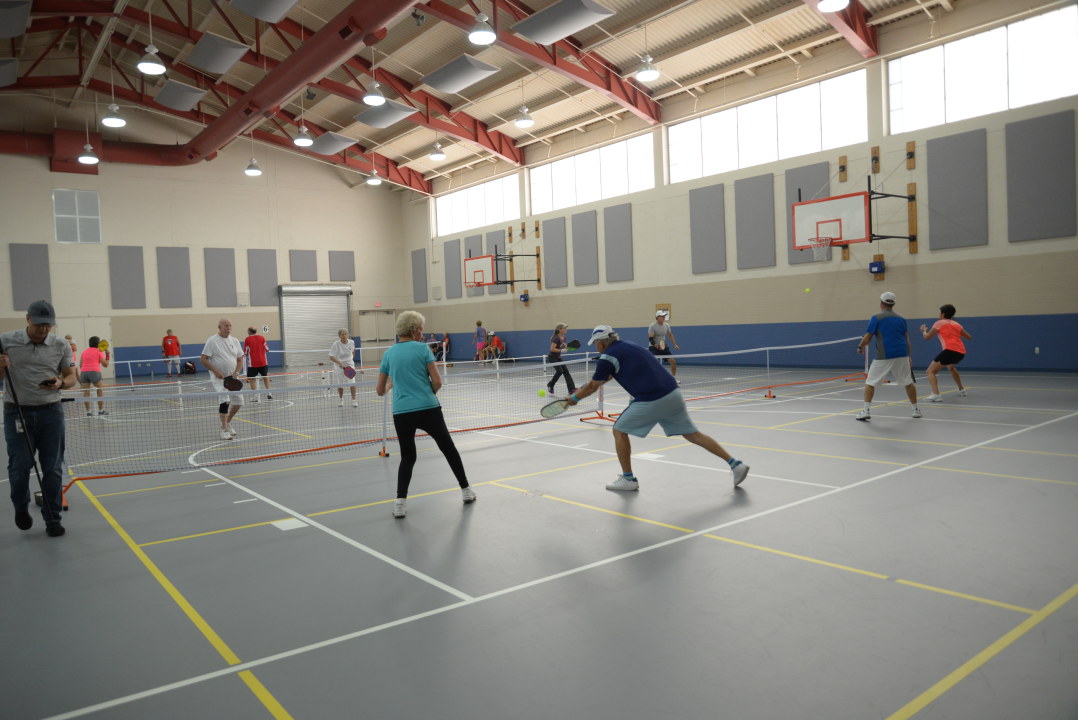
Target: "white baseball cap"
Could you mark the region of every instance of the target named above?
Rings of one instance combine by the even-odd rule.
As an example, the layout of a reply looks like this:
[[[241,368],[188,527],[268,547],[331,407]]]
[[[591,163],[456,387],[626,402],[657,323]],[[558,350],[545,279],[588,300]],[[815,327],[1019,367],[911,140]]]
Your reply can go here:
[[[615,332],[611,326],[607,325],[597,325],[594,329],[588,342],[588,345],[593,345],[596,341],[610,338]]]
[[[656,312],[656,317],[666,317],[669,315],[668,311],[664,310],[659,310],[657,311]]]
[[[884,292],[880,297],[880,301],[885,304],[890,305],[894,305],[896,302],[896,297],[894,293],[890,292]]]

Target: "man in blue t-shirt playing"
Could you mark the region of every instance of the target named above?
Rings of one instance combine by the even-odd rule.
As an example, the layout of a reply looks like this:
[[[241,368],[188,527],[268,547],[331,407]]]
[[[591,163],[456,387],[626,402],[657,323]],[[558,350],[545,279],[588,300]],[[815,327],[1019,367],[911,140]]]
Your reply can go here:
[[[922,414],[917,405],[917,393],[913,378],[909,351],[910,347],[906,319],[892,311],[897,299],[892,292],[884,292],[880,297],[880,312],[869,320],[866,332],[857,346],[857,352],[861,354],[872,339],[876,338],[877,357],[872,362],[868,371],[864,393],[864,407],[854,417],[861,422],[871,420],[870,409],[876,386],[885,380],[888,374],[892,375],[896,383],[903,385],[912,407],[912,418],[921,418]]]
[[[685,402],[676,381],[647,349],[622,339],[609,325],[599,325],[594,329],[588,344],[597,346],[600,355],[593,378],[568,398],[571,406],[592,394],[613,377],[631,396],[631,402],[615,423],[613,429],[616,452],[622,471],[615,481],[605,487],[610,490],[636,491],[640,488],[631,468],[631,444],[629,436],[645,437],[656,424],[660,425],[667,436],[679,435],[726,461],[730,466],[735,488],[747,477],[749,466],[733,458],[714,439],[698,430],[689,416]]]

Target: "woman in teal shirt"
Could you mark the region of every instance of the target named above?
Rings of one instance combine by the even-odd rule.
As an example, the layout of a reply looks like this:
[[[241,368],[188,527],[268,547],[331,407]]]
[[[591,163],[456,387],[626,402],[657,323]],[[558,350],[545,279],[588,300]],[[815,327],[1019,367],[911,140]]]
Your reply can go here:
[[[433,354],[423,339],[424,316],[414,311],[404,311],[397,317],[396,332],[400,341],[383,354],[377,386],[377,396],[384,396],[391,388],[393,392],[393,418],[401,453],[401,460],[398,470],[397,498],[393,510],[393,517],[402,518],[406,516],[406,499],[417,454],[415,442],[416,430],[423,430],[433,439],[449,464],[461,489],[464,504],[476,501],[476,495],[470,487],[461,458],[447,427],[436,394],[443,384]]]

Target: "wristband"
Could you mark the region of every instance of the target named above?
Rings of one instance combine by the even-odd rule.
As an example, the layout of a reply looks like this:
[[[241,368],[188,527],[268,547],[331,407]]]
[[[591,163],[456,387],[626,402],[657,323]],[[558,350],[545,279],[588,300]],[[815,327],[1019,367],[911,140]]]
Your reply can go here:
[[[574,403],[578,403],[579,402],[579,398],[577,397],[575,393],[574,393],[570,396]]]

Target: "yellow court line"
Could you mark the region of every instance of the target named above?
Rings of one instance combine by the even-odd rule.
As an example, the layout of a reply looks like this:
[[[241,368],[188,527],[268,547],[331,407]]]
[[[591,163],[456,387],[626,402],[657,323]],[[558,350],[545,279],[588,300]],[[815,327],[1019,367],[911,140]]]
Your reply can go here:
[[[566,499],[551,495],[543,494],[543,498],[596,511],[615,516],[638,521],[648,524],[674,530],[685,533],[690,533],[694,531],[689,529],[641,517],[615,511],[579,502]],[[492,481],[490,484],[523,493],[528,493],[528,490],[507,485],[500,481]]]
[[[934,685],[891,716],[886,720],[907,720],[922,710],[1046,619],[1078,595],[1078,583],[1066,591]]]
[[[242,662],[234,652],[139,546],[102,504],[98,498],[81,482],[80,489],[106,521],[188,618],[229,665],[236,665]],[[254,691],[256,696],[277,718],[290,718],[273,696],[251,674],[251,680],[258,684],[260,690]],[[251,688],[251,683],[245,680]]]
[[[1016,479],[1065,485],[1078,486],[1078,482],[1057,480],[1045,478],[1038,478],[980,471],[963,469],[941,467],[935,466],[921,466],[925,469],[960,473],[1012,479]]]
[[[239,677],[270,712],[272,716],[276,720],[292,720],[292,716],[286,711],[280,703],[265,687],[250,670],[245,670],[238,673]]]
[[[103,493],[97,496],[100,498],[111,498],[120,495],[129,495],[133,493],[149,493],[150,490],[166,490],[173,487],[185,487],[189,485],[203,485],[215,481],[212,476],[204,480],[196,480],[189,483],[177,483],[174,485],[156,485],[153,487],[141,487],[136,490],[116,490],[115,493]]]
[[[281,518],[276,520],[210,531],[155,541],[140,543],[138,547],[146,547],[156,545],[208,536],[257,527],[264,526],[292,518]]]
[[[889,579],[889,576],[869,571],[859,569],[788,552],[749,543],[706,533],[705,537],[762,551],[786,557],[855,573],[883,580]]]
[[[847,414],[845,413],[827,413],[813,417],[794,421],[772,426],[765,428],[773,430],[778,429],[784,429],[790,426],[802,423],[811,422]]]
[[[293,434],[308,439],[313,439],[313,436],[308,435],[268,425],[244,418],[236,417],[243,422],[259,426],[268,429],[284,433]]]
[[[1043,455],[1047,456],[1073,458],[1078,458],[1078,454],[1066,453],[1061,453],[1045,451],[1028,450],[987,446],[983,446],[976,449],[1028,454]]]
[[[895,582],[901,584],[978,602],[1006,609],[1031,615],[1036,614],[1035,610],[1023,607],[991,600],[977,596],[970,595],[938,587],[896,578]]]

